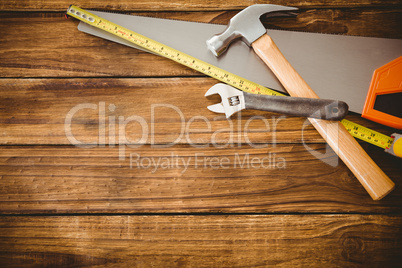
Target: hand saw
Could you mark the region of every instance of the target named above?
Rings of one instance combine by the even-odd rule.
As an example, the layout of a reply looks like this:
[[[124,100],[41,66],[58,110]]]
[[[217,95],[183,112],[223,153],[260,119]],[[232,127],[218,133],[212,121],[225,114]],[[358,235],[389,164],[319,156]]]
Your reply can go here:
[[[353,137],[363,140],[385,149],[389,149],[395,140],[390,137],[364,127],[344,119],[342,123]],[[164,53],[159,53],[148,48],[150,46],[142,46],[131,40],[124,38],[113,32],[105,31],[94,26],[91,22],[79,17],[80,20],[79,29],[86,31],[84,32],[92,33],[99,37],[103,38],[146,51],[160,56]],[[193,66],[188,65],[181,61],[178,62],[203,73],[218,79],[233,86],[237,83],[243,81],[244,77],[239,76],[235,77],[227,71],[219,68],[214,65],[204,61],[203,67],[199,66],[201,68],[213,68],[214,72],[203,72],[200,68],[193,68],[202,62],[197,59],[197,64]],[[279,96],[284,94],[267,88],[262,88],[259,84],[249,81],[240,86],[240,83],[238,89],[253,93],[258,93]],[[140,26],[143,25],[147,26],[152,25],[158,28],[158,23],[151,24],[155,20],[161,25],[166,25],[171,23],[176,24],[178,21],[151,18],[147,17],[141,17],[122,15],[132,20],[139,20],[135,22]],[[257,79],[266,78],[271,74],[270,70],[264,75],[256,75],[260,69],[254,70],[252,65],[250,69],[244,68],[239,70],[246,73],[249,77]],[[215,57],[211,57],[209,53],[205,54],[205,49],[195,42],[196,48],[211,62],[218,65]],[[186,22],[179,22],[185,29],[178,28],[179,32],[183,32],[188,27],[187,24],[204,28],[207,25],[198,23]],[[121,15],[95,11],[91,14],[108,15],[114,15],[121,16]],[[161,36],[156,33],[160,33],[162,35],[167,32],[158,30],[151,31],[156,37]],[[236,66],[236,61],[230,62],[231,64],[227,64],[228,61],[222,61],[229,68]],[[193,61],[195,57],[188,55],[187,59]],[[171,43],[176,39],[164,38]],[[261,61],[257,59],[254,62],[261,65]],[[266,65],[263,63],[261,69],[267,69]],[[233,48],[236,49],[236,45],[243,43],[235,43]],[[159,47],[166,46],[160,42]],[[223,56],[225,60],[225,55],[230,55],[230,51]],[[219,27],[219,25],[212,25],[210,27]],[[216,77],[217,74],[223,77]],[[176,45],[180,45],[180,42],[176,43]],[[255,55],[251,54],[251,59]],[[150,40],[156,41],[147,37]],[[180,52],[177,50],[174,53]],[[184,54],[180,51],[181,55]],[[234,60],[236,57],[232,57]]]
[[[66,15],[70,15],[95,27],[108,32],[144,48],[153,51],[159,55],[170,59],[198,71],[236,87],[241,90],[250,91],[250,93],[256,93],[272,95],[278,95],[279,93],[219,68],[195,58],[189,55],[142,35],[96,15],[74,6],[70,6],[67,11]],[[356,142],[348,136],[347,142],[342,144],[345,146],[351,142],[355,144],[352,149],[359,155],[358,160],[353,163],[350,160],[350,156],[346,159],[348,163],[353,165],[348,165],[358,177],[360,182],[364,185],[374,200],[381,199],[393,189],[394,184],[376,165],[366,154]],[[347,135],[350,130],[346,130],[338,121],[337,127],[331,127],[332,135],[340,125],[343,135]],[[370,170],[370,176],[366,177],[366,168]],[[320,125],[325,124],[327,127],[334,124],[322,122]],[[360,165],[359,160],[364,160]],[[374,178],[379,175],[381,178]]]
[[[347,103],[350,111],[361,114],[363,109],[373,73],[378,68],[397,58],[402,55],[402,39],[392,39],[354,36],[348,36],[276,30],[270,30],[270,35],[281,49],[284,55],[292,65],[315,91],[320,98],[341,100]],[[205,43],[211,36],[224,30],[226,26],[222,25],[172,20],[95,11],[90,11],[94,14],[173,48],[244,78],[259,84],[279,91],[286,92],[275,76],[263,62],[243,42],[238,42],[231,45],[231,49],[224,55],[218,59],[209,52]],[[150,52],[118,37],[84,23],[80,22],[78,29],[86,33]]]

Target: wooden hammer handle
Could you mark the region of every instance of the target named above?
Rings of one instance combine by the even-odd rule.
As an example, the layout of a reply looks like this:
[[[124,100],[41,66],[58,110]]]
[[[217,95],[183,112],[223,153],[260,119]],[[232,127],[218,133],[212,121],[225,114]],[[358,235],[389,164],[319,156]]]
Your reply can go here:
[[[342,124],[338,121],[328,121],[309,118],[312,124],[326,141],[353,173],[374,200],[379,200],[388,194],[394,188],[394,184],[367,154],[355,139],[350,135]],[[285,58],[273,41],[268,35],[264,35],[251,44],[257,54],[269,67],[280,81],[291,96],[298,97],[319,98],[315,93],[295,70]]]

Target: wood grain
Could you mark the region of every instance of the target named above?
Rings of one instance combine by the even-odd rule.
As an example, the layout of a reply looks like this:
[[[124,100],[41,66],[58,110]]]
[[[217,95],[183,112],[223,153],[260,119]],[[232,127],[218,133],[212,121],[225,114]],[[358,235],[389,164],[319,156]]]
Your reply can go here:
[[[66,267],[88,266],[105,267],[133,266],[138,267],[160,266],[179,267],[255,267],[265,266],[292,267],[297,266],[320,267],[324,264],[328,267],[393,267],[401,261],[400,252],[402,245],[400,237],[402,220],[399,216],[367,215],[309,215],[221,216],[82,216],[60,217],[0,217],[0,258],[4,266],[54,266],[58,265]]]
[[[247,267],[254,266],[309,267],[393,267],[401,263],[401,179],[402,169],[401,160],[385,153],[379,148],[363,143],[364,149],[397,184],[397,188],[382,201],[372,201],[353,175],[331,150],[326,153],[325,142],[310,125],[302,131],[304,119],[292,117],[283,118],[273,113],[247,112],[230,121],[207,111],[205,106],[220,101],[216,98],[205,99],[203,95],[216,81],[165,59],[84,34],[77,30],[78,21],[64,18],[64,13],[71,2],[64,0],[46,1],[38,0],[20,1],[0,1],[0,266],[9,267],[150,267]],[[276,29],[394,38],[402,38],[402,6],[395,0],[275,1],[269,3],[300,7],[298,17],[263,19],[265,26]],[[190,21],[227,24],[231,17],[250,4],[268,2],[224,1],[128,1],[78,0],[73,3],[83,8]],[[98,145],[75,147],[66,136],[65,119],[70,109],[83,104],[93,105],[74,114],[71,126],[72,134],[86,145],[94,143]],[[351,114],[348,119],[388,135],[395,131]],[[131,121],[119,129],[119,115],[122,120],[143,118],[153,136],[141,140],[143,132],[140,123]],[[166,104],[171,106],[158,110],[152,123],[151,104]],[[178,160],[170,166],[148,163],[152,160]],[[258,163],[271,155],[271,168],[261,168]],[[183,130],[179,112],[168,108],[177,107],[189,128]],[[275,166],[283,158],[286,162],[286,169]],[[321,159],[315,158],[308,150],[322,153]],[[267,119],[269,130],[262,119],[251,120],[256,115]],[[248,155],[250,163],[238,163]],[[179,159],[190,160],[188,166]],[[223,168],[218,168],[219,160],[223,161]],[[236,162],[236,168],[225,168]],[[130,169],[130,153],[134,158]],[[255,148],[250,143],[266,148]],[[194,162],[197,153],[200,161]]]
[[[83,8],[92,8],[112,10],[144,10],[148,11],[163,10],[175,11],[179,10],[183,11],[194,10],[231,10],[235,9],[240,10],[252,4],[260,3],[260,1],[250,3],[245,1],[237,0],[226,1],[216,0],[212,3],[199,0],[186,1],[182,0],[171,1],[167,0],[159,1],[138,1],[120,0],[111,2],[107,2],[100,0],[77,0],[74,4]],[[311,1],[305,1],[289,0],[285,1],[275,0],[268,3],[271,4],[314,8],[315,7],[369,7],[381,5],[384,6],[396,6],[400,5],[400,1],[392,0],[381,1],[375,0],[361,0],[347,1],[343,0],[321,1],[317,0]],[[31,1],[24,1],[12,0],[0,3],[0,10],[15,11],[29,11],[37,9],[51,11],[63,11],[72,3],[68,0],[46,1],[35,0]]]
[[[183,67],[171,61],[131,48],[98,38],[92,37],[77,30],[78,21],[72,19],[66,20],[62,14],[57,14],[57,17],[43,18],[41,16],[30,19],[12,18],[3,19],[0,25],[2,32],[2,41],[0,47],[0,56],[2,60],[0,66],[2,77],[48,77],[113,76],[170,76],[195,75],[196,72],[187,70]]]
[[[308,148],[323,155],[320,161],[301,144],[282,144],[275,147],[257,148],[245,145],[224,148],[206,147],[197,148],[188,145],[164,146],[127,146],[84,148],[65,146],[37,146],[33,147],[3,146],[0,152],[0,214],[53,213],[183,213],[199,212],[288,213],[335,212],[382,213],[389,212],[402,213],[401,190],[396,190],[380,202],[371,201],[366,192],[344,164],[338,161],[336,154],[331,151],[327,152],[324,144],[310,144]],[[389,155],[382,154],[383,158],[377,159],[378,163],[388,163],[383,169],[397,184],[401,182],[402,165]]]
[[[2,39],[0,46],[0,72],[2,77],[155,77],[178,76],[201,76],[201,74],[166,59],[131,48],[85,34],[77,30],[78,21],[73,19],[66,20],[63,13],[33,13],[27,16],[23,13],[3,13],[0,19],[0,32]],[[332,10],[314,10],[302,11],[297,18],[277,18],[266,21],[266,26],[270,28],[317,32],[381,37],[402,38],[402,31],[399,23],[402,19],[401,10],[387,9],[373,12],[364,9],[356,11]],[[151,13],[157,17],[227,24],[235,12],[206,12],[184,13],[174,12],[172,13]],[[387,28],[381,27],[385,20],[389,23]],[[151,15],[148,13],[139,13],[139,15]]]
[[[303,142],[308,143],[315,142],[324,143],[323,139],[304,118],[288,117],[278,114],[259,111],[245,111],[234,116],[230,121],[223,116],[209,111],[206,107],[220,101],[218,96],[205,98],[204,93],[218,81],[211,78],[154,78],[140,79],[84,78],[82,79],[0,79],[0,144],[40,144],[59,144],[70,145],[74,142],[105,144],[118,144],[122,143],[137,144],[212,144],[247,143],[266,144]],[[393,130],[351,114],[348,119],[389,135]],[[71,123],[65,119],[71,116]],[[66,137],[71,132],[72,139]],[[118,138],[123,138],[121,143]]]

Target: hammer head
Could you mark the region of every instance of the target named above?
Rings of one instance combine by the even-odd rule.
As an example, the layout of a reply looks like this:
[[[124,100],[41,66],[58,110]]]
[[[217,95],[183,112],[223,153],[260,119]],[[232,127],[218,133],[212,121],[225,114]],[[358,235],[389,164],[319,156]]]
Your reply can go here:
[[[232,18],[226,30],[220,34],[214,36],[207,41],[207,46],[215,56],[218,56],[224,52],[232,41],[240,37],[249,47],[256,40],[264,34],[266,34],[266,30],[260,20],[260,17],[265,14],[269,17],[295,15],[291,11],[299,10],[296,8],[277,5],[265,4],[257,4],[248,7],[243,10]]]

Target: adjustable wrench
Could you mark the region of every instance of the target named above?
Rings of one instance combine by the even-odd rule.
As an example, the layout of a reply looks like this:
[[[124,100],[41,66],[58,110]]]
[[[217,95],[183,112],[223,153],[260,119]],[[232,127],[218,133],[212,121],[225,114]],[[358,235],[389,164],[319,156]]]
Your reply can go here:
[[[214,94],[218,94],[221,96],[222,102],[206,107],[210,110],[217,113],[225,113],[226,117],[228,118],[235,113],[244,109],[250,109],[261,110],[280,113],[295,116],[310,117],[329,120],[340,120],[344,118],[348,111],[348,106],[345,102],[325,99],[304,98],[296,97],[275,96],[252,94],[240,91],[226,84],[218,83],[212,87],[206,92],[205,96],[209,96]]]

